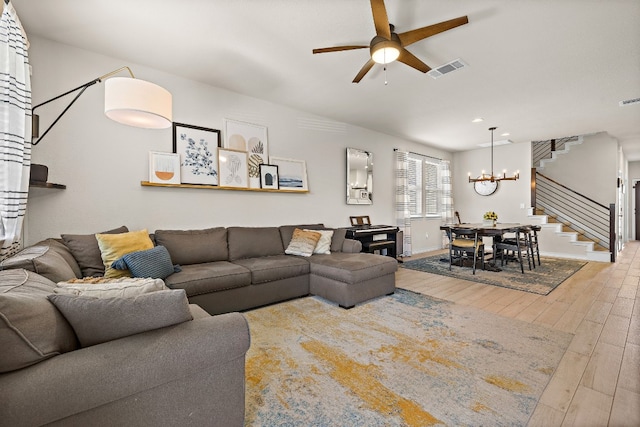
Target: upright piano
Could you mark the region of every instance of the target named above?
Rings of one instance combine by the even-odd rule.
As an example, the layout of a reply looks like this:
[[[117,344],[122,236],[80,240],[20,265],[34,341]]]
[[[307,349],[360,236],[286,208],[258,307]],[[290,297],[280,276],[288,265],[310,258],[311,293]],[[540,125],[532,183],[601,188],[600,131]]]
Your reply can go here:
[[[399,228],[394,226],[382,225],[375,225],[363,224],[346,228],[346,237],[352,239],[359,240],[362,244],[362,252],[374,253],[376,251],[380,251],[381,254],[385,254],[397,259],[397,252],[396,241]]]

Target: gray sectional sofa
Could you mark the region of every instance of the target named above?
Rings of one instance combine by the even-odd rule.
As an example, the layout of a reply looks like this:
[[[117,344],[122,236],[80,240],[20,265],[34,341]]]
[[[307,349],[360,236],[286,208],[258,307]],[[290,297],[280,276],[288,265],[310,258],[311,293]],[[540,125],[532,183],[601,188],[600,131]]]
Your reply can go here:
[[[38,274],[22,269],[0,271],[0,426],[136,426],[209,425],[242,426],[244,421],[245,356],[250,344],[249,328],[243,315],[237,312],[212,317],[196,305],[188,305],[193,320],[132,335],[82,348],[71,325],[48,299],[57,284]],[[52,265],[38,265],[43,273]]]
[[[197,304],[212,315],[245,310],[310,294],[320,296],[347,309],[375,297],[394,293],[397,261],[390,257],[360,252],[361,242],[345,238],[345,229],[334,229],[330,254],[314,254],[308,258],[284,254],[296,229],[322,230],[327,229],[322,223],[273,227],[219,227],[195,230],[156,230],[153,236],[156,244],[166,247],[173,263],[180,265],[181,271],[163,278],[170,289],[185,289],[190,303]],[[62,239],[48,239],[31,246],[14,257],[0,263],[0,268],[23,268],[40,274],[56,282],[92,275],[101,275],[104,271],[99,250],[91,235],[62,235]],[[127,231],[127,227],[120,227],[107,233],[121,233]]]
[[[189,304],[192,320],[85,347],[80,346],[78,331],[70,325],[50,301],[57,282],[101,274],[104,270],[95,235],[69,235],[48,239],[26,248],[0,265],[0,310],[0,345],[4,354],[0,356],[0,425],[22,426],[37,425],[209,425],[242,426],[244,418],[244,359],[250,343],[249,329],[243,315],[236,312],[311,294],[320,296],[346,308],[373,298],[394,292],[397,261],[391,257],[361,253],[361,242],[345,238],[344,230],[334,229],[329,252],[305,257],[285,254],[296,228],[321,230],[326,228],[321,224],[272,227],[220,227],[201,230],[156,230],[152,237],[156,245],[167,248],[172,263],[180,265],[180,270],[165,277],[164,282],[174,293],[179,292]],[[127,227],[120,227],[107,233],[124,233]]]

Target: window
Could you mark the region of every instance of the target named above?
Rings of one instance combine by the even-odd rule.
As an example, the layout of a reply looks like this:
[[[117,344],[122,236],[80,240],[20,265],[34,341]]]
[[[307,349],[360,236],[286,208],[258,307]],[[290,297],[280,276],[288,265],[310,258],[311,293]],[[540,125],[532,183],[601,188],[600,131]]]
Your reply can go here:
[[[416,154],[410,154],[408,168],[408,182],[410,198],[410,212],[412,216],[422,216],[427,217],[440,216],[440,181],[439,177],[440,166],[439,162],[427,158]]]

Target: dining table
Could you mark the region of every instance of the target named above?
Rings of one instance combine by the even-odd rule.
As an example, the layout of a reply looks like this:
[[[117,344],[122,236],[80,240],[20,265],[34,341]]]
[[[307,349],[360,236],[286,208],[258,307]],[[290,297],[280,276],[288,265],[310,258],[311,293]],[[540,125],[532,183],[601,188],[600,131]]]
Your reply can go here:
[[[493,225],[487,225],[484,223],[458,223],[444,224],[440,226],[440,230],[446,231],[451,228],[460,229],[467,229],[477,231],[479,236],[492,238],[492,258],[488,259],[495,261],[493,266],[497,271],[501,271],[495,266],[496,244],[501,241],[504,235],[510,233],[514,233],[519,229],[525,227],[531,227],[531,224],[517,223],[502,223],[498,222]]]

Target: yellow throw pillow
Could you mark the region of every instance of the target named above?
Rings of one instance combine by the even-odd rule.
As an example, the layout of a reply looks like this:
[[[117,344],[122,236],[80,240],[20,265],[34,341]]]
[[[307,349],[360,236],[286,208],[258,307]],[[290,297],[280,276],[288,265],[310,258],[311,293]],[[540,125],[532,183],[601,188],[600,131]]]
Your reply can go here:
[[[153,244],[146,229],[142,230],[118,234],[96,234],[96,238],[99,246],[103,263],[105,267],[105,278],[128,277],[132,276],[128,270],[117,270],[110,267],[112,263],[123,256],[129,253],[153,248]]]

